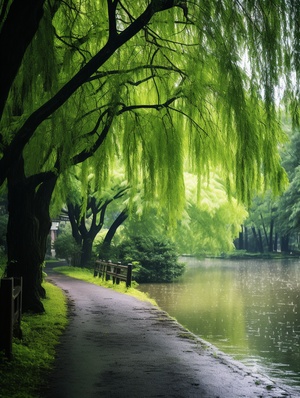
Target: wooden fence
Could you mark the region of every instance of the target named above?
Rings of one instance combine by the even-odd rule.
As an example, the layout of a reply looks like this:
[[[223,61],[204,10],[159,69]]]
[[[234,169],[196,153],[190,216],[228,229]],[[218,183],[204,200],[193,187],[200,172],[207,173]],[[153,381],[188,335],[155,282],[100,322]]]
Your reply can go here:
[[[97,260],[95,263],[94,272],[94,277],[100,277],[103,279],[108,280],[112,278],[113,283],[119,284],[121,280],[126,282],[126,287],[130,287],[132,278],[132,264],[130,263],[127,265],[123,265],[120,263],[115,264],[110,261]]]
[[[0,350],[5,350],[5,356],[10,360],[12,357],[12,344],[13,336],[20,338],[22,338],[21,324],[22,304],[22,277],[18,278],[2,278],[0,281],[0,344]]]

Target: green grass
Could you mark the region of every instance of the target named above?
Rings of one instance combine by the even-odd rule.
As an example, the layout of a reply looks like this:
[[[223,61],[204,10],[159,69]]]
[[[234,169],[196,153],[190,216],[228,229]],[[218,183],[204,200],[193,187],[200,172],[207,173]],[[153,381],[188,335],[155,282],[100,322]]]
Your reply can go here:
[[[54,267],[55,271],[71,277],[85,281],[96,285],[101,286],[112,289],[121,293],[129,295],[135,297],[140,300],[149,302],[152,304],[158,306],[154,299],[151,299],[147,294],[140,291],[135,287],[139,286],[134,282],[132,283],[132,287],[126,288],[126,284],[121,281],[119,285],[111,283],[113,281],[106,281],[98,277],[94,277],[94,271],[91,269],[67,266]]]
[[[24,314],[22,318],[22,324],[23,340],[14,339],[13,346],[13,358],[10,362],[5,358],[3,353],[0,354],[0,382],[1,380],[0,398],[37,398],[40,396],[38,391],[45,377],[45,372],[51,369],[55,354],[55,347],[58,342],[59,338],[67,323],[67,309],[66,298],[60,289],[49,283],[44,283],[47,294],[47,298],[43,302],[46,312],[40,315]]]

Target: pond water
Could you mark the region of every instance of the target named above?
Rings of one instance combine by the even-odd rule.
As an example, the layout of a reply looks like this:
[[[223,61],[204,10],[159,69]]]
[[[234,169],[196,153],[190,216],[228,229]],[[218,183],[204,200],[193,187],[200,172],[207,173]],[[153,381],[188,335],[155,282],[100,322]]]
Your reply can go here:
[[[188,264],[185,274],[178,282],[170,284],[141,284],[139,288],[156,300],[159,306],[195,334],[208,341],[225,353],[249,366],[252,371],[267,374],[272,378],[293,386],[300,392],[300,260],[224,260],[214,259],[196,260],[192,258],[180,259]]]

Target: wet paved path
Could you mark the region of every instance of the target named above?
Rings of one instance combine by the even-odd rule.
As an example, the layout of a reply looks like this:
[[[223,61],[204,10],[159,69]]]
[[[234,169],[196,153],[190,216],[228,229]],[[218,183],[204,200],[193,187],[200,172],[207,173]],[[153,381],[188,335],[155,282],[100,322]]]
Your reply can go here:
[[[70,322],[62,338],[58,348],[54,371],[51,373],[49,382],[50,388],[44,394],[44,398],[139,398],[162,397],[187,398],[198,397],[208,398],[277,397],[297,397],[285,388],[274,385],[270,380],[262,376],[252,374],[241,364],[232,360],[212,347],[188,332],[164,312],[148,303],[142,302],[132,297],[104,288],[49,271],[48,279],[64,290],[69,298],[70,308]]]

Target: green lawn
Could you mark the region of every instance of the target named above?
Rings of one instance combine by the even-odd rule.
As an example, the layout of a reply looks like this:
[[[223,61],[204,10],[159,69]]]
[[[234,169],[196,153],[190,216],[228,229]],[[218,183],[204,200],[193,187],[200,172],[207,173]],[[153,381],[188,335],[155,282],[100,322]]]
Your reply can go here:
[[[0,354],[0,384],[1,382],[0,395],[1,398],[35,398],[39,397],[38,391],[45,377],[45,372],[51,369],[55,354],[55,347],[58,342],[59,338],[67,323],[67,305],[65,297],[61,290],[49,283],[43,283],[47,293],[47,298],[42,301],[46,311],[44,314],[34,315],[24,314],[22,318],[22,324],[23,340],[14,339],[13,346],[13,358],[10,362],[5,358],[3,353]]]

